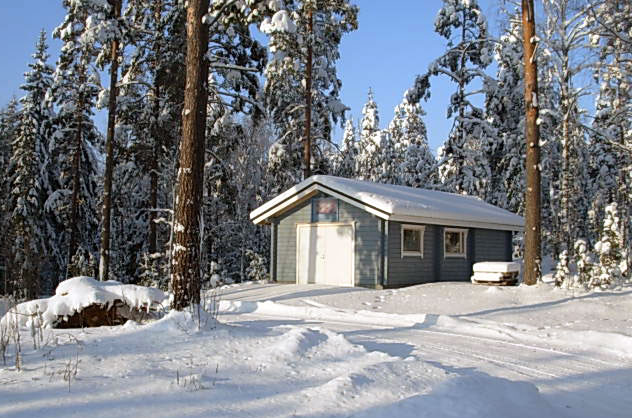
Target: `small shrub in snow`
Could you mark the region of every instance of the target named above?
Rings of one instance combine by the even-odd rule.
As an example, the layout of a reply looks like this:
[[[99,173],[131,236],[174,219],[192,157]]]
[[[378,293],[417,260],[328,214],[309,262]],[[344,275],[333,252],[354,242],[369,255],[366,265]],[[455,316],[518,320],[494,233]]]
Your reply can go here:
[[[568,288],[583,288],[587,289],[604,288],[623,284],[627,268],[626,261],[627,255],[622,245],[623,242],[616,202],[606,206],[601,238],[594,246],[594,254],[590,250],[588,242],[582,239],[576,241],[574,247],[576,272],[571,271],[571,266],[567,250],[561,253],[555,276],[556,285]]]
[[[83,247],[79,247],[74,255],[72,256],[70,264],[68,266],[68,277],[87,276],[94,276],[97,269],[95,268],[97,267],[96,260],[92,253],[88,252]]]
[[[570,277],[570,271],[568,251],[566,249],[560,253],[558,262],[554,276],[556,286],[563,286],[566,282],[567,284]]]
[[[246,275],[248,280],[254,281],[267,280],[269,277],[266,266],[266,259],[260,254],[251,250],[246,250],[246,256],[249,261],[249,264],[246,270]]]
[[[599,259],[599,265],[595,272],[594,282],[594,286],[605,287],[622,283],[623,279],[622,265],[625,258],[621,244],[623,240],[621,235],[620,222],[617,211],[617,203],[612,203],[605,208],[605,216],[601,239],[595,245],[595,250]]]
[[[151,254],[145,253],[142,256],[142,261],[140,267],[140,279],[139,284],[143,286],[152,287],[167,291],[169,286],[168,261],[163,253],[155,253]]]
[[[594,262],[594,256],[589,250],[587,241],[583,239],[576,240],[574,247],[577,260],[577,272],[576,281],[579,286],[590,287],[591,285],[595,267]]]

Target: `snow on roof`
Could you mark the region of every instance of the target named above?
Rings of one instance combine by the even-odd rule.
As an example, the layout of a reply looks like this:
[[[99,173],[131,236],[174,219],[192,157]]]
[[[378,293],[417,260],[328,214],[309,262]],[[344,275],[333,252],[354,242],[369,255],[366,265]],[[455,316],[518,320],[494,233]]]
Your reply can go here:
[[[416,188],[322,175],[314,175],[251,212],[250,217],[255,223],[265,222],[270,217],[280,213],[292,203],[308,197],[319,191],[335,196],[351,204],[362,208],[384,219],[402,222],[410,222],[454,226],[475,227],[506,230],[523,230],[524,219],[520,216],[485,202],[476,197]]]

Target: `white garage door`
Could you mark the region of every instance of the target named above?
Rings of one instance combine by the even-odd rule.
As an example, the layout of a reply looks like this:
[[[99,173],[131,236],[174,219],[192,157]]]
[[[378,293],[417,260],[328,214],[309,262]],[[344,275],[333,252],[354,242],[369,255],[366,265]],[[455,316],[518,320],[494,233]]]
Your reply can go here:
[[[306,224],[297,226],[297,283],[302,284],[312,283],[345,286],[354,286],[353,269],[354,254],[353,249],[353,226],[349,224],[321,224],[313,225]]]

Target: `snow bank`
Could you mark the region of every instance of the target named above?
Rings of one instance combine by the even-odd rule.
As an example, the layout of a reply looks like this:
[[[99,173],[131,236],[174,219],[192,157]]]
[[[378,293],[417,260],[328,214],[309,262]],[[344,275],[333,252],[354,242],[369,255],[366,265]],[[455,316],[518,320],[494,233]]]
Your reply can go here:
[[[97,304],[109,307],[118,299],[131,308],[147,310],[161,306],[167,297],[165,293],[158,289],[126,284],[115,281],[100,282],[90,277],[80,276],[63,281],[57,288],[54,296],[44,299],[39,299],[26,302],[17,305],[14,311],[17,315],[19,326],[30,326],[35,321],[41,321],[44,327],[50,327],[55,324],[59,317],[69,317],[89,306]],[[8,318],[5,314],[0,323],[5,325]]]
[[[411,327],[426,320],[426,314],[393,314],[361,310],[360,311],[339,309],[321,306],[308,307],[284,305],[270,301],[258,302],[246,302],[226,300],[220,301],[219,310],[223,313],[254,313],[274,316],[300,318],[347,323],[370,325],[383,325],[397,327]]]
[[[416,395],[383,407],[373,408],[353,416],[360,418],[395,416],[399,418],[418,418],[453,417],[484,418],[497,417],[510,418],[543,417],[561,417],[559,410],[554,410],[551,406],[540,394],[537,388],[531,383],[513,381],[481,374],[474,374],[452,378],[438,385],[428,394]]]

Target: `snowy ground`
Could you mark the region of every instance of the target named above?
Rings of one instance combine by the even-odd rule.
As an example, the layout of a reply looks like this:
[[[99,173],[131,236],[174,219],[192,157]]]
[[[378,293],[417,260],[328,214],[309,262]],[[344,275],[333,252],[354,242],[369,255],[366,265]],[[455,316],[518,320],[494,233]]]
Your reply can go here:
[[[0,416],[108,416],[160,416],[269,417],[287,416],[384,417],[629,417],[632,406],[632,289],[588,294],[574,294],[546,286],[505,288],[477,286],[465,283],[438,283],[396,290],[379,291],[331,287],[258,284],[231,286],[223,290],[220,323],[213,329],[209,321],[201,330],[185,315],[172,315],[144,327],[131,322],[122,327],[46,331],[48,344],[34,351],[27,331],[23,333],[24,371],[16,372],[11,356],[7,367],[0,367]]]

